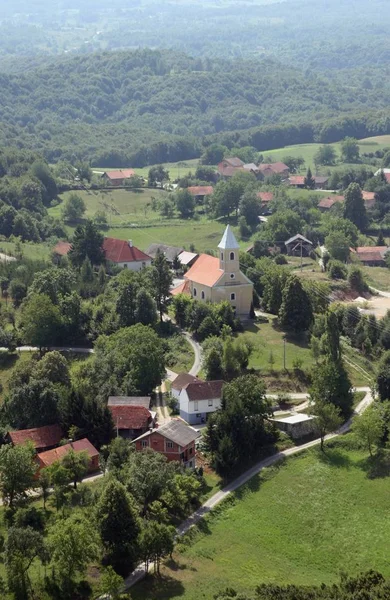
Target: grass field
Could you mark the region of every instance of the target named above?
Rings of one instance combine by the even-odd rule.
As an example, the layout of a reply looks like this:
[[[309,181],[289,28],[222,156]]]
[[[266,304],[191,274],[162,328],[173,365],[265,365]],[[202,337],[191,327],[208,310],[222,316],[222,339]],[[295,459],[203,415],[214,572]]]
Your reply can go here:
[[[36,260],[49,260],[51,250],[49,245],[44,243],[22,242],[19,246],[24,257]],[[8,254],[15,255],[16,251],[16,242],[4,241],[0,241],[0,251]]]
[[[195,159],[191,159],[174,163],[162,163],[164,168],[169,170],[170,176],[171,181],[181,177],[191,171],[194,173],[199,163],[199,159],[197,158]],[[153,165],[142,168],[134,168],[135,173],[147,179],[149,170],[153,166],[157,165]],[[99,166],[97,167],[93,167],[93,171],[101,171],[116,170],[110,166],[110,168]]]
[[[390,271],[388,268],[380,267],[371,267],[363,266],[362,269],[366,278],[368,284],[382,291],[390,291]]]
[[[180,598],[187,600],[208,599],[221,590],[231,586],[240,592],[253,592],[256,585],[262,582],[289,583],[304,585],[336,582],[342,570],[351,575],[373,568],[389,576],[388,541],[390,534],[390,507],[388,501],[389,481],[385,478],[369,479],[367,475],[368,459],[366,452],[345,449],[346,441],[334,442],[325,457],[317,448],[286,461],[282,466],[269,469],[236,492],[232,498],[203,521],[192,535],[193,541],[189,546],[180,545],[172,558],[162,570],[163,577],[158,580],[151,578],[132,588],[132,600]]]

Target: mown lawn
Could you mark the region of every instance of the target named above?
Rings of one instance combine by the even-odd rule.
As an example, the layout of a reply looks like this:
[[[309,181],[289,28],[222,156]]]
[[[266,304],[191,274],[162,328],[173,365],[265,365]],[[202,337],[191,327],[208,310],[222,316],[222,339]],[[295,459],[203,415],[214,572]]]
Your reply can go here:
[[[371,267],[363,266],[362,269],[366,278],[367,283],[378,289],[382,291],[390,291],[390,269],[385,267]]]
[[[209,599],[220,590],[231,587],[242,592],[253,592],[256,585],[262,582],[291,583],[303,585],[337,582],[342,570],[352,575],[373,568],[389,577],[388,544],[390,533],[390,506],[388,500],[389,480],[385,478],[369,479],[367,475],[367,452],[345,449],[345,441],[333,442],[325,457],[317,448],[287,460],[282,466],[272,468],[251,480],[247,486],[238,490],[231,499],[204,520],[197,531],[192,534],[192,543],[186,546],[181,544],[162,570],[163,577],[157,581],[152,578],[137,585],[131,592],[133,600],[176,598],[187,600]]]
[[[49,260],[50,256],[51,249],[49,245],[45,243],[21,242],[17,249],[16,242],[4,241],[0,241],[0,252],[14,256],[17,252],[18,249],[24,257],[34,260]]]

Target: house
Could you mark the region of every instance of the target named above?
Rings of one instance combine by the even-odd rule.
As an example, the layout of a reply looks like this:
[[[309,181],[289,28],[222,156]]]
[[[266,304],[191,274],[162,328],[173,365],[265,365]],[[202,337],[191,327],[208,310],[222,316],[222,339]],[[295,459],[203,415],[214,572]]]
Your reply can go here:
[[[138,437],[149,430],[154,428],[156,423],[156,413],[152,412],[143,406],[139,406],[128,404],[112,404],[107,406],[111,413],[115,429],[118,435],[124,438],[134,439]]]
[[[199,203],[203,203],[206,197],[212,195],[214,190],[212,186],[191,186],[187,188],[187,191],[194,197],[195,201]]]
[[[316,422],[316,417],[302,413],[298,413],[287,417],[271,419],[280,430],[286,433],[294,440],[296,440],[312,434],[315,432],[317,427]]]
[[[110,396],[108,399],[108,406],[114,406],[118,405],[127,406],[143,406],[149,411],[151,403],[151,398],[148,396],[145,397],[137,396],[132,397],[128,396]]]
[[[141,451],[150,448],[165,455],[168,461],[177,461],[181,463],[186,467],[195,468],[196,464],[196,457],[195,440],[201,435],[196,430],[179,420],[172,420],[156,429],[147,432],[133,441],[137,451]]]
[[[297,188],[305,188],[305,176],[291,176],[288,180],[290,186]],[[329,177],[323,176],[313,176],[315,183],[315,189],[323,189],[328,184]]]
[[[273,192],[259,191],[261,192],[257,192],[256,196],[261,202],[263,208],[267,206],[274,198],[274,194]]]
[[[134,169],[125,169],[121,170],[108,171],[102,174],[102,179],[109,185],[116,186],[123,186],[128,178],[129,179],[135,175]]]
[[[258,168],[259,172],[265,177],[270,177],[274,175],[279,175],[283,179],[287,179],[289,176],[289,170],[288,166],[281,162],[277,162],[273,163],[261,163]]]
[[[220,253],[218,258],[205,254],[201,254],[194,264],[184,276],[185,281],[172,291],[172,296],[181,293],[187,293],[200,301],[216,303],[228,301],[237,315],[242,318],[248,318],[253,297],[253,283],[240,271],[239,256],[239,246],[232,230],[228,224],[218,247]]]
[[[381,172],[382,172],[385,179],[388,184],[390,184],[390,169],[388,168],[383,168],[385,169],[380,169],[375,172],[375,176],[377,176],[381,174]]]
[[[386,256],[390,251],[390,247],[384,246],[368,246],[364,247],[358,247],[350,251],[356,256],[363,265],[370,266],[386,266]]]
[[[174,398],[179,399],[182,389],[189,384],[195,382],[202,382],[204,381],[197,377],[184,372],[178,374],[174,381],[171,384],[171,393]]]
[[[106,261],[115,264],[120,267],[129,269],[137,272],[143,268],[151,265],[152,257],[140,250],[134,246],[131,240],[121,240],[114,238],[105,237],[104,239],[102,248],[104,252]],[[66,256],[71,250],[72,244],[63,241],[57,243],[53,250],[58,256]]]
[[[375,192],[369,192],[362,190],[362,195],[364,202],[366,210],[370,210],[370,209],[374,208],[376,200],[375,199]]]
[[[55,424],[56,425],[52,425],[35,428],[15,431],[11,431],[7,433],[6,439],[15,446],[22,445],[28,442],[32,443],[37,453],[54,448],[59,445],[60,442],[63,437],[63,433],[61,427]]]
[[[162,244],[153,243],[147,248],[146,253],[154,259],[156,256],[158,251],[162,252],[169,263],[173,262],[176,256],[185,250],[181,247],[170,246]]]
[[[181,390],[179,396],[180,417],[191,425],[197,424],[206,423],[209,415],[219,409],[221,405],[222,389],[225,381],[219,380],[212,381],[194,381],[184,386]]]
[[[344,203],[345,200],[343,195],[332,195],[321,199],[318,204],[318,207],[321,212],[326,212],[330,210],[335,204],[340,203]]]
[[[197,259],[198,258],[198,254],[186,251],[182,251],[178,256],[179,261],[182,266],[189,267],[193,265]]]
[[[237,171],[242,170],[244,166],[244,162],[240,159],[236,157],[230,158],[225,158],[218,164],[217,169],[220,176],[224,178],[228,178],[233,176]]]
[[[285,244],[287,251],[288,255],[292,256],[309,256],[312,250],[313,245],[311,241],[310,241],[300,234],[297,234],[286,241]]]
[[[37,460],[39,467],[39,471],[42,469],[50,466],[56,462],[61,461],[67,453],[74,449],[75,453],[84,451],[88,453],[89,459],[88,471],[92,473],[99,470],[99,451],[91,444],[87,438],[83,438],[83,439],[68,443],[62,446],[37,454]]]
[[[145,253],[134,246],[131,240],[121,240],[114,238],[105,237],[103,243],[103,249],[106,260],[122,268],[126,268],[134,271],[138,271],[146,267],[151,266],[152,260],[151,256]]]

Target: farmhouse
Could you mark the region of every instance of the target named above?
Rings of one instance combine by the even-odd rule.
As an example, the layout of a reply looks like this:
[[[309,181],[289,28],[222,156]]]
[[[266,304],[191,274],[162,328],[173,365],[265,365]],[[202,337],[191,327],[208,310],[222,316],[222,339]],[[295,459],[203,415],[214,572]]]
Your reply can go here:
[[[152,412],[143,406],[140,406],[128,404],[109,404],[108,406],[111,413],[114,426],[118,435],[123,438],[134,439],[151,429],[155,428],[156,414]]]
[[[125,406],[142,406],[149,410],[151,403],[151,398],[148,396],[110,396],[108,399],[108,407],[120,405]]]
[[[297,234],[286,241],[285,244],[287,251],[288,255],[297,256],[303,255],[304,256],[308,256],[312,250],[313,245],[311,241],[310,241],[300,234]]]
[[[61,461],[66,454],[72,450],[79,452],[86,451],[89,457],[89,461],[88,472],[94,472],[99,470],[99,451],[91,444],[87,438],[83,438],[83,439],[75,441],[41,453],[37,454],[37,459],[39,467],[39,470],[50,466],[56,462]]]
[[[291,176],[288,180],[290,186],[292,187],[304,189],[305,187],[305,176]],[[315,189],[323,189],[327,185],[329,178],[325,176],[313,176],[315,183]]]
[[[186,251],[182,251],[178,256],[179,261],[182,266],[185,267],[189,267],[193,265],[197,259],[198,258],[198,254]]]
[[[383,175],[387,183],[390,184],[390,169],[388,168],[383,168],[385,169],[380,169],[375,172],[375,176],[377,176],[383,173]]]
[[[206,196],[212,195],[213,191],[213,187],[211,186],[191,186],[187,188],[188,192],[193,196],[196,202],[203,203],[205,199]]]
[[[102,179],[108,184],[116,187],[123,186],[126,180],[129,179],[135,175],[134,169],[126,169],[120,170],[108,171],[102,174]]]
[[[351,252],[356,255],[356,256],[363,265],[370,266],[385,266],[386,262],[386,257],[390,252],[390,247],[384,246],[367,246],[365,247],[358,247],[354,249],[351,248]]]
[[[115,264],[120,267],[129,269],[137,272],[143,268],[151,265],[152,259],[149,255],[143,252],[133,245],[131,240],[121,240],[114,238],[105,237],[102,246],[105,256],[106,261]],[[58,256],[67,256],[71,249],[72,243],[62,241],[57,243],[53,250],[54,253]]]
[[[147,248],[146,253],[154,259],[159,251],[164,254],[165,257],[168,262],[171,263],[174,261],[175,257],[179,255],[184,250],[182,247],[178,247],[161,244],[153,243]]]
[[[228,178],[233,176],[238,170],[242,170],[244,166],[244,162],[240,159],[236,157],[230,158],[225,158],[218,164],[217,169],[220,176],[224,178]]]
[[[376,200],[375,199],[375,192],[372,192],[362,191],[362,195],[364,202],[366,210],[368,210],[372,209],[375,205]]]
[[[197,424],[206,423],[209,415],[219,409],[221,405],[222,389],[225,381],[220,380],[215,380],[213,381],[194,381],[184,386],[181,390],[179,396],[180,417],[191,425]]]
[[[257,198],[261,201],[262,207],[266,207],[274,198],[274,193],[272,192],[261,191],[256,193]]]
[[[344,203],[345,200],[343,195],[332,195],[321,199],[318,204],[318,209],[322,212],[326,212],[330,210],[335,204],[340,203]]]
[[[150,448],[163,454],[170,461],[177,461],[181,463],[186,467],[193,468],[196,466],[196,459],[195,440],[199,437],[199,433],[179,420],[173,420],[158,428],[148,432],[137,438],[134,442],[137,451],[141,451]]]
[[[261,163],[258,168],[261,174],[265,177],[269,177],[273,175],[280,175],[282,179],[287,179],[289,176],[289,170],[288,166],[281,162],[277,162],[273,163]]]
[[[245,319],[249,316],[253,295],[253,283],[240,271],[239,258],[239,246],[231,229],[228,224],[218,248],[219,252],[219,258],[202,253],[191,268],[184,276],[185,282],[171,291],[172,295],[176,295],[180,293],[187,293],[200,301],[216,303],[223,301],[228,301],[237,315]]]
[[[38,453],[47,450],[54,448],[59,444],[63,436],[62,430],[60,426],[56,424],[42,427],[8,432],[6,438],[6,439],[15,446],[26,444],[28,442],[32,443],[35,449]]]

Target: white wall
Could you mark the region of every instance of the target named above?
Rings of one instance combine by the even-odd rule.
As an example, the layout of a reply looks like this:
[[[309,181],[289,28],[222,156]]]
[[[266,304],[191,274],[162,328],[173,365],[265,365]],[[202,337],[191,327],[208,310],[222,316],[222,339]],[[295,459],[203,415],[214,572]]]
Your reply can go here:
[[[150,260],[142,262],[142,261],[127,262],[129,263],[124,262],[118,263],[116,264],[121,268],[126,268],[133,271],[139,271],[143,268],[151,266],[151,260]]]
[[[220,408],[221,402],[220,398],[212,398],[204,400],[199,400],[197,403],[197,408],[195,408],[196,404],[195,401],[190,401],[187,394],[187,390],[183,389],[180,394],[179,399],[180,406],[180,410],[188,414],[207,413],[211,413],[215,411]],[[212,406],[209,406],[209,400],[212,401]]]

